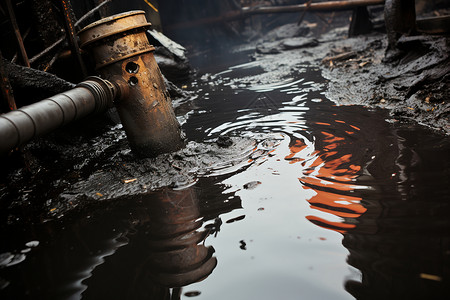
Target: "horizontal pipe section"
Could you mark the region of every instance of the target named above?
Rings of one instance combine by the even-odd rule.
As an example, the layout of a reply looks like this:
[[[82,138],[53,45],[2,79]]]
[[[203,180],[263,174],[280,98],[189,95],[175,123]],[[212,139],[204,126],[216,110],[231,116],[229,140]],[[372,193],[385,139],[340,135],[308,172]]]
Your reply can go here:
[[[114,98],[117,93],[117,88],[110,83],[97,77],[92,77],[87,80],[79,84],[73,89],[38,102],[7,113],[0,116],[0,156],[15,148],[26,143],[33,138],[50,132],[66,124],[95,112],[103,111],[112,105]]]
[[[358,7],[365,6],[379,5],[384,4],[385,0],[350,0],[346,1],[333,1],[314,3],[282,6],[266,7],[257,7],[253,8],[251,7],[243,8],[243,12],[251,15],[254,14],[283,13],[287,13],[298,12],[307,10],[312,11],[329,11],[350,10]]]
[[[216,23],[227,22],[246,18],[254,15],[263,14],[286,13],[293,13],[306,11],[315,12],[325,12],[351,10],[363,6],[381,5],[384,4],[385,0],[347,0],[345,1],[331,1],[316,3],[291,5],[283,6],[273,6],[251,7],[244,7],[240,10],[234,10],[225,13],[220,16],[208,17],[203,19],[193,20],[186,22],[182,22],[166,26],[166,30],[177,30],[194,28]]]

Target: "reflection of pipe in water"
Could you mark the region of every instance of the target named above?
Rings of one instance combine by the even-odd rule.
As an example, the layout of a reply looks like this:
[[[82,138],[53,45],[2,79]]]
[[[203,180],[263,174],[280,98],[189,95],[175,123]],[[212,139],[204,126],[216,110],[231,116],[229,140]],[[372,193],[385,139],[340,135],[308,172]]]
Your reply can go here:
[[[188,189],[179,191],[167,190],[159,200],[152,199],[151,209],[149,211],[149,216],[150,220],[140,229],[145,231],[147,236],[147,241],[150,254],[146,261],[146,269],[153,280],[162,285],[168,287],[181,287],[204,279],[211,273],[217,264],[217,259],[213,256],[214,250],[211,246],[207,247],[202,243],[205,239],[208,233],[207,231],[198,231],[203,222],[199,210],[197,197],[194,189]]]
[[[345,139],[323,131],[321,133],[326,137],[322,140],[325,144],[322,151],[317,151],[307,160],[299,159],[295,159],[295,155],[308,147],[301,140],[297,140],[294,144],[290,146],[290,154],[285,159],[291,160],[292,163],[301,162],[305,168],[303,174],[299,179],[305,189],[313,189],[317,194],[308,200],[312,208],[322,212],[342,218],[342,221],[330,221],[318,216],[310,215],[306,217],[311,222],[321,227],[339,232],[344,233],[348,230],[356,227],[353,221],[368,210],[360,203],[362,198],[348,194],[355,189],[354,181],[361,167],[352,163],[352,154],[343,155],[337,151],[339,145]]]
[[[374,216],[369,206],[367,213],[359,218],[358,222],[376,224],[376,232],[365,232],[358,227],[343,236],[343,245],[349,250],[348,263],[362,272],[360,281],[349,280],[345,282],[345,289],[357,299],[450,299],[449,279],[450,245],[450,206],[448,200],[450,189],[444,176],[448,160],[448,146],[436,145],[442,142],[442,138],[429,137],[427,132],[404,130],[392,130],[393,138],[385,144],[392,144],[393,148],[384,160],[377,163],[383,165],[372,169],[371,175],[384,180],[383,187],[392,190],[383,194],[376,200],[379,204],[380,212]],[[397,173],[391,175],[386,165],[397,166]]]
[[[203,280],[211,274],[217,265],[217,259],[213,255],[215,249],[203,243],[210,232],[208,229],[202,230],[203,216],[199,208],[196,189],[192,188],[175,191],[167,188],[156,192],[124,199],[119,206],[118,210],[113,209],[113,214],[108,216],[115,219],[112,223],[107,225],[94,223],[90,225],[96,228],[84,228],[85,237],[81,241],[90,241],[96,248],[99,241],[101,245],[111,245],[110,240],[105,240],[103,236],[110,234],[103,229],[115,227],[114,234],[126,239],[126,245],[121,245],[113,249],[109,246],[102,252],[107,254],[96,259],[103,262],[96,266],[88,262],[85,268],[89,269],[88,276],[82,278],[86,289],[83,293],[83,298],[92,299],[106,298],[111,299],[179,299],[182,287]],[[105,216],[97,218],[96,214],[104,215],[106,211],[102,209],[90,214],[95,222],[104,222]],[[115,238],[113,244],[117,244],[119,239]],[[99,232],[99,237],[94,235]]]
[[[449,299],[450,293],[448,281],[448,263],[450,255],[449,230],[450,206],[447,201],[448,189],[442,176],[445,165],[442,160],[448,148],[423,146],[433,144],[436,140],[419,135],[420,131],[412,133],[408,130],[402,133],[393,131],[386,122],[379,125],[368,122],[362,125],[360,140],[364,140],[363,132],[370,133],[370,143],[353,143],[346,139],[343,130],[339,136],[334,128],[338,123],[320,132],[323,138],[318,138],[321,150],[309,159],[294,161],[295,154],[306,148],[300,140],[291,146],[291,154],[285,158],[296,162],[300,162],[307,168],[299,179],[303,185],[316,191],[317,195],[308,200],[312,208],[340,218],[339,222],[331,222],[320,216],[309,216],[308,219],[318,226],[343,233],[342,245],[349,251],[347,263],[361,272],[360,276],[345,281],[345,289],[357,299]],[[348,132],[351,136],[360,130],[353,126]],[[421,142],[416,145],[406,143],[412,140]],[[425,148],[425,157],[418,154]],[[423,172],[423,167],[434,172]],[[364,181],[371,189],[360,184]],[[327,122],[320,125],[330,126]],[[409,134],[414,137],[405,138]]]

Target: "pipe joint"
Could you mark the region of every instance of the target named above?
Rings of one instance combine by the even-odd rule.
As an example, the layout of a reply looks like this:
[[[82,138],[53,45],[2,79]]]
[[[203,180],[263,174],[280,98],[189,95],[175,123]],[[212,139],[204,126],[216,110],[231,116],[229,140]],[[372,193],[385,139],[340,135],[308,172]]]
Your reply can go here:
[[[50,132],[62,126],[95,112],[101,112],[112,106],[114,98],[123,92],[117,86],[106,80],[96,77],[89,77],[87,80],[82,82],[72,89],[60,94],[55,95],[36,103],[23,107],[0,116],[0,155],[6,153],[12,149],[24,144],[36,136],[40,136]]]
[[[113,102],[119,92],[115,85],[108,81],[95,76],[91,76],[84,81],[78,84],[76,87],[83,87],[87,89],[91,92],[94,97],[95,101],[95,108],[93,112],[96,113],[103,111],[113,106]]]
[[[114,98],[114,102],[115,104],[119,103],[122,99],[127,99],[130,95],[129,86],[127,82],[120,76],[114,76],[111,78],[111,82],[114,87],[114,91],[116,92],[116,96]]]

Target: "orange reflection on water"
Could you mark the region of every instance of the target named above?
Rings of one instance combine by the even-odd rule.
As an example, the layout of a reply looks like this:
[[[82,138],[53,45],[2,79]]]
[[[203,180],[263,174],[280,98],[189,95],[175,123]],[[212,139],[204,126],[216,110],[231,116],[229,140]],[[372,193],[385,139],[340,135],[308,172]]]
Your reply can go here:
[[[328,220],[320,216],[309,215],[305,217],[313,223],[321,227],[343,233],[355,227],[355,219],[365,213],[367,209],[361,204],[362,198],[349,195],[356,187],[354,183],[362,167],[352,161],[352,154],[345,151],[342,146],[346,144],[346,139],[325,131],[321,131],[323,144],[322,149],[309,155],[310,159],[293,159],[294,155],[304,149],[307,146],[302,142],[298,140],[290,147],[291,154],[284,159],[290,159],[292,164],[301,160],[304,166],[303,175],[299,179],[304,189],[311,189],[315,191],[316,195],[309,199],[310,207],[318,211],[338,217],[338,221],[334,220]]]

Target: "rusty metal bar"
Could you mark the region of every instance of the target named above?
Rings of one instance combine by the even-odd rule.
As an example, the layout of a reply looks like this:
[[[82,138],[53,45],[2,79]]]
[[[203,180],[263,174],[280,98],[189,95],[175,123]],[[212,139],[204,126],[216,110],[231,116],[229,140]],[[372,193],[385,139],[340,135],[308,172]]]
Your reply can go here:
[[[0,156],[15,148],[27,142],[33,138],[47,133],[68,123],[95,112],[103,111],[112,105],[114,99],[124,93],[123,88],[120,84],[114,84],[96,77],[92,77],[87,80],[80,83],[75,88],[68,91],[7,113],[0,115]]]
[[[74,24],[75,27],[79,26],[83,21],[96,12],[105,5],[110,2],[112,1],[110,0],[106,0],[97,5],[96,7],[89,11],[84,15],[77,21]]]
[[[14,97],[12,88],[9,81],[8,75],[4,67],[4,64],[2,54],[0,50],[0,52],[0,86],[2,94],[2,98],[5,100],[10,111],[17,109],[17,108]]]
[[[72,52],[75,56],[79,64],[83,77],[87,76],[87,71],[81,56],[75,31],[73,17],[73,13],[72,6],[70,0],[61,0],[61,6],[63,11],[64,19],[64,23],[67,39],[71,48]]]
[[[23,62],[25,66],[30,67],[30,65],[26,51],[24,46],[23,41],[17,22],[14,11],[12,5],[11,0],[6,0],[6,4],[11,23],[13,28],[16,39],[22,58]]]
[[[52,50],[63,42],[63,41],[67,38],[63,36],[54,43],[45,49],[41,52],[29,59],[30,63],[33,63],[40,58]],[[112,1],[110,0],[105,0],[97,6],[88,12],[84,15],[77,21],[74,24],[75,27],[79,26],[82,22],[101,8],[106,4]]]
[[[31,27],[29,27],[25,32],[23,35],[23,41],[25,41],[25,39],[26,39],[28,35],[31,30]],[[15,63],[16,62],[18,57],[18,53],[16,52],[13,57],[11,61],[11,62]]]
[[[31,58],[29,59],[30,63],[33,63],[40,58],[49,52],[60,44],[64,41],[66,37],[63,36],[54,43],[45,49],[41,52],[37,54]]]
[[[298,27],[302,23],[307,11],[308,11],[310,6],[312,2],[312,0],[310,0],[305,3],[306,7],[301,14],[297,23]]]
[[[368,6],[375,5],[384,4],[385,0],[349,0],[347,1],[333,1],[316,3],[295,5],[282,6],[262,7],[251,8],[249,7],[243,8],[243,12],[245,13],[248,11],[249,14],[256,14],[279,13],[288,13],[300,11],[303,11],[307,9],[313,11],[327,11],[350,10],[362,6]]]
[[[358,7],[384,4],[385,0],[349,0],[347,1],[334,1],[306,4],[282,6],[252,7],[244,7],[239,11],[231,11],[221,16],[189,21],[176,24],[165,27],[169,30],[182,29],[203,26],[208,24],[232,21],[249,17],[254,15],[261,14],[286,13],[302,12],[306,10],[311,11],[320,11],[325,12],[330,11],[351,10]]]
[[[423,32],[429,34],[446,34],[450,33],[450,18],[449,14],[444,16],[430,17],[429,18],[417,19],[416,22],[417,27],[418,31]]]

